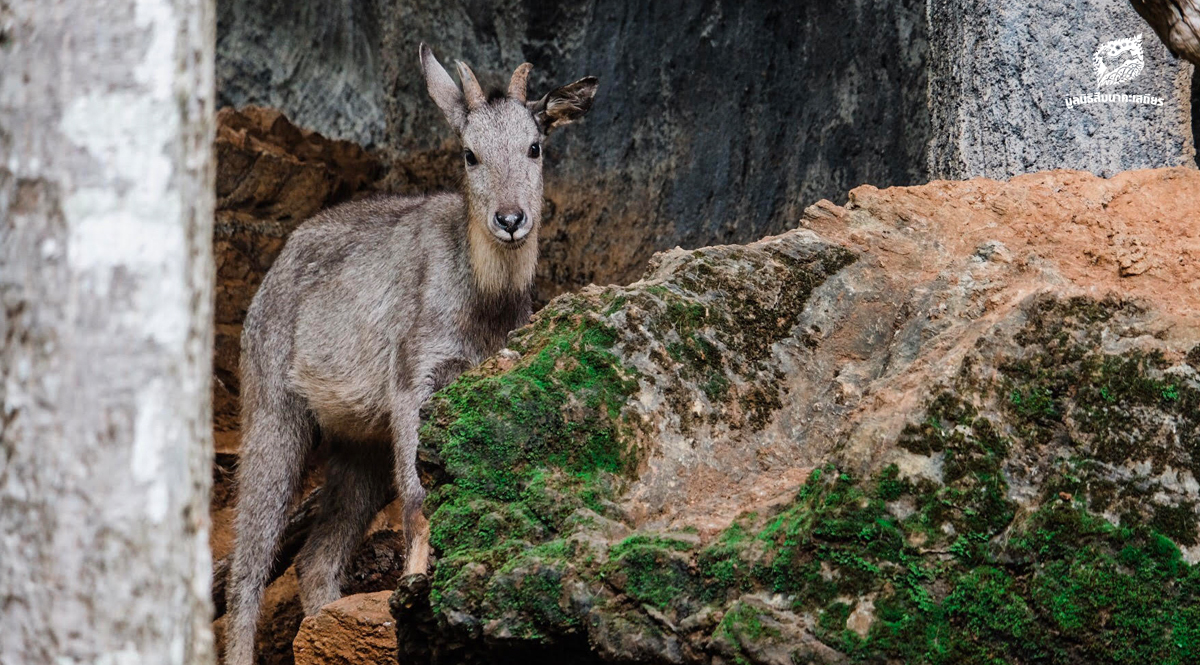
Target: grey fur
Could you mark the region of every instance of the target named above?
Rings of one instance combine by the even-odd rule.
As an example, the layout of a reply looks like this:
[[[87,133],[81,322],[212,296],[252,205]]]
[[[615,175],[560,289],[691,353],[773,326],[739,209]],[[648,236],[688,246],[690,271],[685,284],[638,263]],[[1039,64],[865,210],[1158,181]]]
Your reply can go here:
[[[238,475],[239,492],[226,643],[226,665],[250,665],[262,594],[288,512],[296,494],[307,456],[318,436],[330,446],[326,499],[310,538],[296,559],[302,605],[307,616],[338,597],[347,562],[394,481],[405,503],[406,574],[425,574],[428,563],[428,525],[421,511],[425,493],[415,470],[420,407],[437,389],[503,346],[508,332],[528,322],[542,198],[541,157],[532,157],[530,148],[552,129],[586,114],[597,85],[591,77],[560,88],[535,103],[524,102],[525,64],[514,75],[506,98],[484,99],[468,67],[460,63],[460,75],[469,92],[465,97],[423,43],[419,55],[429,93],[479,163],[466,167],[463,191],[420,197],[381,197],[342,205],[316,215],[293,233],[253,300],[243,329],[241,358],[243,438]],[[524,215],[518,227],[504,229],[496,219],[497,214]]]

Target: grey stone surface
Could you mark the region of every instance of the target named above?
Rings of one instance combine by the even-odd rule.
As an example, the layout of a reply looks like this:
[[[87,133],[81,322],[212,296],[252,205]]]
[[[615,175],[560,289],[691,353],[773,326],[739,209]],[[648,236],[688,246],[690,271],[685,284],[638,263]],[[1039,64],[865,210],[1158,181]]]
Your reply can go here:
[[[425,94],[417,66],[417,44],[426,39],[442,60],[465,59],[487,81],[498,85],[523,60],[535,64],[529,87],[534,95],[586,75],[600,76],[600,93],[585,123],[552,137],[548,150],[546,189],[553,213],[542,249],[555,273],[540,284],[571,288],[634,278],[654,250],[747,241],[794,226],[803,206],[823,197],[841,200],[856,183],[905,184],[923,181],[926,137],[924,8],[921,2],[782,3],[681,0],[645,4],[596,0],[574,3],[455,0],[443,3],[405,6],[385,19],[384,50],[390,140],[399,153],[442,146],[452,135]]]
[[[332,138],[351,140],[369,147],[384,139],[384,87],[379,68],[380,0],[340,0],[333,2],[274,0],[218,0],[218,37],[216,70],[219,106],[241,107],[250,104],[273,107],[284,111],[297,125],[316,130]]]
[[[685,0],[655,3],[600,1],[569,3],[456,0],[450,2],[373,4],[368,0],[333,5],[275,0],[221,0],[218,71],[222,104],[260,103],[280,108],[299,124],[332,136],[384,146],[396,160],[452,147],[450,131],[425,92],[417,66],[417,43],[427,40],[443,62],[461,58],[471,63],[485,83],[498,84],[523,60],[535,64],[529,87],[536,94],[591,73],[601,78],[601,92],[586,122],[554,136],[547,150],[548,233],[542,234],[545,263],[538,285],[544,297],[582,284],[632,280],[656,249],[750,240],[793,226],[804,205],[823,197],[841,200],[855,184],[910,184],[924,180],[926,138],[924,6],[921,2],[792,3]]]
[[[596,104],[586,121],[551,138],[547,153],[545,224],[537,288],[544,298],[591,283],[628,282],[656,250],[747,241],[792,227],[803,207],[825,197],[840,202],[856,184],[886,186],[983,175],[1000,178],[1047,168],[1078,168],[1106,176],[1124,169],[1190,164],[1194,159],[1190,65],[1173,60],[1149,28],[1123,0],[1080,0],[1064,3],[988,3],[981,0],[858,1],[845,3],[685,0],[652,3],[471,0],[418,3],[353,0],[332,6],[277,0],[221,0],[219,73],[222,103],[258,102],[280,108],[301,125],[378,147],[397,164],[388,186],[420,190],[453,184],[457,167],[451,133],[424,91],[415,56],[419,41],[429,41],[442,61],[467,60],[486,84],[497,85],[523,60],[536,65],[529,83],[533,95],[588,74],[602,79]],[[1066,109],[1065,97],[1096,91],[1091,56],[1102,42],[1143,33],[1144,71],[1115,91],[1162,96],[1163,106],[1096,104]]]
[[[1082,169],[1107,177],[1122,170],[1191,164],[1194,157],[1190,111],[1191,64],[1175,60],[1125,0],[1082,0],[1060,3],[997,3],[980,0],[931,0],[929,9],[931,146],[929,153],[931,178],[1006,177],[1022,173],[1057,168]],[[1103,43],[1142,35],[1143,71],[1127,83],[1098,89],[1092,56]],[[1066,107],[1066,98],[1098,92],[1162,97],[1163,105],[1099,103]]]

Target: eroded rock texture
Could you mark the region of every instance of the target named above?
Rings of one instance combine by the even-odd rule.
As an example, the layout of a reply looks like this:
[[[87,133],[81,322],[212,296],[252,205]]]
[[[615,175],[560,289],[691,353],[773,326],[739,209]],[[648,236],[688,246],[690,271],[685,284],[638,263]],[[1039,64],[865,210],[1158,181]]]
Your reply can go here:
[[[391,591],[351,595],[329,604],[314,616],[304,619],[293,646],[297,665],[376,665],[394,660],[396,649],[396,630],[388,607]]]
[[[804,212],[801,228],[752,244],[660,253],[642,280],[627,287],[593,287],[555,299],[497,355],[434,397],[422,435],[435,484],[427,503],[438,560],[430,582],[408,578],[392,598],[402,662],[663,662],[667,663],[922,662],[1191,662],[1200,656],[1200,483],[1200,248],[1195,209],[1200,175],[1192,169],[1127,172],[1109,180],[1069,171],[894,189],[858,188],[844,207],[823,201]]]
[[[216,73],[219,105],[240,108],[249,104],[283,109],[300,125],[318,130],[331,137],[373,146],[384,139],[385,95],[380,66],[382,0],[351,0],[340,2],[295,2],[287,0],[217,0],[218,31]]]
[[[1192,65],[1174,58],[1126,0],[1081,0],[1070,3],[995,3],[977,0],[929,0],[929,108],[932,140],[929,155],[929,178],[963,179],[978,176],[1000,178],[1052,168],[1079,168],[1108,177],[1125,170],[1191,164],[1195,161],[1194,129],[1188,111],[1193,88]],[[1067,106],[1067,99],[1092,94],[1157,96],[1163,104],[1104,102]],[[1097,60],[1108,70],[1125,65],[1132,67],[1131,75],[1101,83]],[[1132,40],[1127,47],[1103,46],[1119,40]]]
[[[230,107],[219,111],[214,149],[217,157],[217,207],[214,234],[216,266],[216,326],[214,400],[214,437],[218,454],[236,450],[238,431],[238,364],[241,326],[253,295],[293,229],[322,208],[370,192],[381,171],[380,162],[354,143],[330,140],[315,132],[298,128],[276,110],[249,106],[237,112]]]
[[[460,163],[450,130],[428,97],[416,62],[419,41],[428,41],[442,61],[468,60],[485,85],[501,85],[521,61],[535,63],[529,87],[536,96],[588,74],[601,77],[600,94],[586,122],[555,135],[547,145],[546,220],[537,287],[542,300],[590,284],[635,280],[655,250],[752,240],[793,226],[804,204],[824,197],[839,200],[858,183],[909,184],[923,181],[928,127],[924,62],[926,48],[924,3],[720,3],[687,1],[632,3],[598,0],[577,3],[513,2],[376,3],[357,0],[326,9],[326,3],[267,0],[222,0],[219,78],[222,102],[237,106],[249,103],[279,107],[301,126],[381,148],[395,167],[388,188],[406,190],[453,185],[458,169],[428,172],[430,162]],[[413,182],[413,171],[435,176]]]
[[[654,3],[457,0],[434,3],[390,3],[374,0],[339,3],[222,0],[219,74],[222,103],[276,105],[304,127],[378,147],[393,170],[386,188],[410,191],[450,186],[458,173],[451,133],[425,92],[415,57],[419,41],[428,41],[443,61],[466,59],[487,85],[499,85],[523,60],[535,64],[530,85],[534,95],[589,74],[602,80],[596,104],[585,122],[552,138],[547,148],[546,221],[537,285],[540,302],[591,283],[627,283],[638,277],[654,251],[753,240],[794,226],[804,206],[823,197],[841,203],[850,188],[866,183],[883,187],[982,176],[1000,178],[1056,167],[1081,169],[1108,176],[1123,170],[1190,164],[1195,158],[1195,115],[1200,112],[1200,88],[1189,64],[1175,61],[1126,0],[1090,0],[1072,3],[991,3],[972,0],[916,0],[856,3],[681,0]],[[1132,81],[1098,90],[1093,57],[1103,43],[1145,34],[1138,53],[1144,68]],[[1065,99],[1098,91],[1159,96],[1164,105],[1105,103],[1067,107]],[[1133,3],[1137,5],[1194,6],[1190,3]]]

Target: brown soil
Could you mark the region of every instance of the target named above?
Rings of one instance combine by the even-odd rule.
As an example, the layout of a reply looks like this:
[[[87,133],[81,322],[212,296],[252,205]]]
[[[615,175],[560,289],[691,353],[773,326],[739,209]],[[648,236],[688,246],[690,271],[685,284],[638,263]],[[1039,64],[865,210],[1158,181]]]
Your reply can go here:
[[[918,262],[906,256],[908,242],[889,242],[895,235],[847,232],[846,218],[862,210],[897,228],[937,241],[946,258],[970,255],[990,239],[1002,242],[1019,264],[1045,263],[1079,287],[1098,294],[1112,292],[1151,299],[1158,307],[1175,314],[1195,314],[1200,295],[1200,171],[1187,167],[1123,172],[1107,180],[1085,172],[1063,170],[1022,175],[1005,182],[979,178],[963,182],[938,181],[922,186],[879,189],[867,185],[852,190],[845,209],[824,201],[806,211],[804,225],[830,238],[861,250],[869,250],[890,270],[920,270],[930,276],[944,266],[924,252]]]

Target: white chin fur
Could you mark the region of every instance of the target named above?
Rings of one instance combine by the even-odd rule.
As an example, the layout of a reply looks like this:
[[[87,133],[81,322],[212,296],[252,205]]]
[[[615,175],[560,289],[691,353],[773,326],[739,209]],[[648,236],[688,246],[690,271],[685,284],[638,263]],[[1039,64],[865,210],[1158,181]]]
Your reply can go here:
[[[537,254],[536,238],[533,233],[534,225],[530,224],[512,236],[498,234],[496,229],[487,228],[482,225],[471,225],[468,232],[472,267],[478,288],[483,292],[494,293],[527,289],[532,282],[536,266]],[[492,236],[487,239],[484,234]]]
[[[504,231],[494,228],[489,229],[494,237],[503,244],[515,244],[519,243],[529,236],[532,229],[532,225],[526,225],[516,231],[516,233],[511,235]]]

